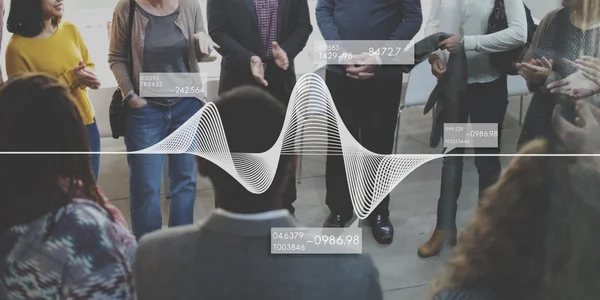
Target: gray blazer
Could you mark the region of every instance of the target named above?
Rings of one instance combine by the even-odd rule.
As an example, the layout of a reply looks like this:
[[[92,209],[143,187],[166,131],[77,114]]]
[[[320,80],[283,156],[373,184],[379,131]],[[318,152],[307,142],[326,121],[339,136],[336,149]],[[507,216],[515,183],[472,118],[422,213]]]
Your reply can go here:
[[[263,300],[315,300],[354,299],[358,300],[383,299],[378,273],[371,259],[364,255],[271,255],[270,231],[271,227],[295,227],[296,223],[292,217],[286,217],[261,221],[236,220],[213,213],[204,224],[179,227],[155,232],[144,236],[140,241],[134,265],[135,285],[139,300],[193,299],[226,300],[250,299]]]

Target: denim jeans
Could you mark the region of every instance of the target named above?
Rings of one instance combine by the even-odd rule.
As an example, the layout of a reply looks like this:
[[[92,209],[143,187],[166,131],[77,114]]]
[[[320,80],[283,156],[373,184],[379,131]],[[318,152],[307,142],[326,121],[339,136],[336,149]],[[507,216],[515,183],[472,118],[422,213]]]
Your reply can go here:
[[[130,172],[130,205],[132,228],[134,234],[138,240],[147,233],[161,229],[162,225],[162,220],[160,200],[160,191],[164,165],[165,154],[128,154],[128,161]],[[195,98],[185,98],[171,106],[160,106],[150,102],[144,107],[137,109],[129,109],[126,121],[125,143],[128,152],[142,150],[159,142],[177,129],[198,111],[202,106],[202,102]],[[169,226],[187,225],[193,223],[195,195],[196,191],[196,161],[194,156],[190,154],[169,154],[169,179],[171,183]]]
[[[503,124],[508,104],[507,82],[506,75],[492,82],[468,84],[466,92],[466,106],[468,110],[462,113],[469,114],[460,118],[465,120],[470,117],[470,123],[498,123],[498,148],[478,148],[474,149],[475,154],[489,154],[494,155],[500,153],[500,142]],[[456,225],[457,201],[459,197],[462,185],[463,156],[445,156],[443,160],[440,194],[437,210],[437,229],[452,230]],[[476,156],[474,160],[479,176],[479,199],[483,196],[485,190],[496,182],[501,172],[501,165],[499,156]],[[449,154],[464,154],[465,148],[456,148]]]
[[[98,153],[91,155],[91,163],[94,176],[96,180],[98,179],[100,160],[100,154],[97,154],[101,151],[101,143],[99,131],[95,118],[93,123],[86,126],[88,134],[90,145],[90,151]]]

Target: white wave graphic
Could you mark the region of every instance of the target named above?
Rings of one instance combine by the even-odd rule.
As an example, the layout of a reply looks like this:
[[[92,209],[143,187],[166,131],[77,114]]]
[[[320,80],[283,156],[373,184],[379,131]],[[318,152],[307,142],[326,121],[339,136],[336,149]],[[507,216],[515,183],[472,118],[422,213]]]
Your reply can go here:
[[[263,153],[230,153],[220,116],[214,103],[208,103],[182,126],[159,143],[136,153],[154,154],[188,153],[202,157],[221,167],[249,191],[256,194],[265,192],[272,183],[279,161],[280,155],[300,154],[305,155],[343,155],[352,204],[359,219],[365,219],[377,206],[387,194],[411,172],[426,162],[442,157],[442,155],[384,155],[373,153],[361,146],[346,128],[334,105],[333,100],[323,79],[314,73],[309,73],[299,79],[293,91],[287,110],[282,132],[272,148]],[[328,135],[331,140],[328,149]]]

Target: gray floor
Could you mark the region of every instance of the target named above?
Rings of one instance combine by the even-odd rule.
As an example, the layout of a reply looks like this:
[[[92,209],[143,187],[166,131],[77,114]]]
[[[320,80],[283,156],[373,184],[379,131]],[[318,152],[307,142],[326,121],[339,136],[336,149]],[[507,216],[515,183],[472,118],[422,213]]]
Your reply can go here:
[[[435,224],[436,202],[439,195],[439,182],[441,161],[437,160],[425,164],[412,173],[396,187],[392,194],[392,200],[390,205],[391,219],[395,227],[395,241],[389,246],[378,245],[369,233],[368,228],[365,230],[364,251],[372,256],[380,272],[381,285],[385,293],[385,299],[428,299],[428,284],[452,252],[447,248],[440,256],[427,259],[420,259],[416,253],[418,247],[427,240]],[[325,157],[309,156],[304,158],[303,167],[302,182],[298,185],[297,218],[301,225],[309,227],[321,226],[329,211],[324,204],[325,189],[324,172]],[[124,214],[129,220],[128,187],[128,169],[125,155],[104,154],[101,159],[101,168],[99,183],[106,195]],[[441,149],[430,149],[428,145],[431,117],[422,115],[422,107],[407,108],[403,113],[401,128],[399,133],[400,145],[398,152],[406,154],[439,153]],[[477,175],[472,158],[466,157],[465,162],[464,184],[459,202],[459,226],[465,222],[476,206],[477,188]],[[502,142],[503,153],[514,153],[516,142],[520,129],[518,121],[519,111],[519,98],[511,98],[509,113],[505,121]],[[203,178],[199,178],[197,188],[197,202],[195,214],[197,220],[203,220],[213,209],[213,192],[210,183]],[[124,151],[123,140],[103,139],[102,144],[103,151]],[[502,162],[506,165],[511,157],[504,157]],[[168,206],[165,199],[163,206],[165,211]]]

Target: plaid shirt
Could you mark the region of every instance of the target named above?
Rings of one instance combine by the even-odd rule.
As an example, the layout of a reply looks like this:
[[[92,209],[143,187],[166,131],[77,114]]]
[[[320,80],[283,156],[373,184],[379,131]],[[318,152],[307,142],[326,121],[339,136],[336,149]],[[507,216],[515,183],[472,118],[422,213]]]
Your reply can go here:
[[[254,0],[258,22],[261,40],[261,57],[266,58],[272,58],[272,43],[276,41],[277,37],[278,9],[278,0]]]

